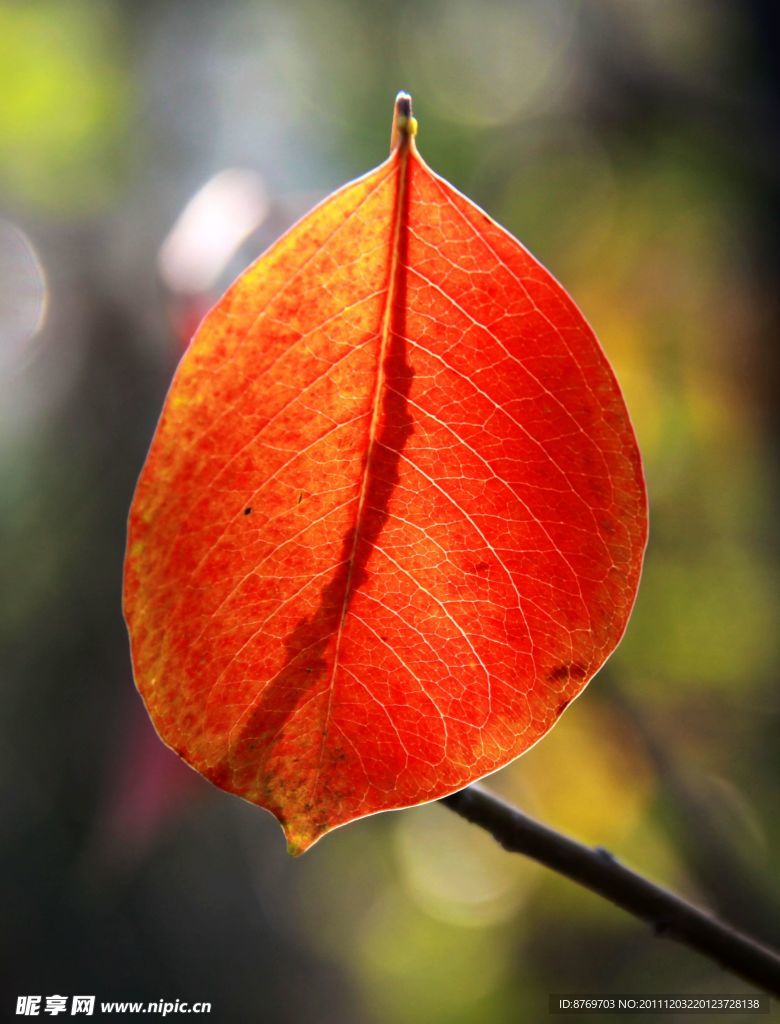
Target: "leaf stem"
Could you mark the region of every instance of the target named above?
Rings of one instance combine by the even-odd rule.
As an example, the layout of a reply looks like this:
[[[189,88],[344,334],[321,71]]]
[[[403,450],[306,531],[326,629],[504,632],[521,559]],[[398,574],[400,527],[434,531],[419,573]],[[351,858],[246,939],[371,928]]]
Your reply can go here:
[[[518,809],[478,786],[472,786],[440,801],[467,821],[484,829],[507,851],[525,855],[605,898],[652,926],[656,934],[674,939],[717,962],[725,969],[769,993],[780,996],[780,956],[772,950],[621,864],[606,849],[588,847],[527,816]]]

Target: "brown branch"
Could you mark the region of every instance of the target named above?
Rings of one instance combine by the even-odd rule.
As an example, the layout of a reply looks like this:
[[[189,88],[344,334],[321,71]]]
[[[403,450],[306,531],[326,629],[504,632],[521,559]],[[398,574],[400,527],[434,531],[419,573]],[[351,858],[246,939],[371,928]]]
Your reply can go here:
[[[728,971],[775,995],[780,995],[780,956],[750,937],[734,929],[621,864],[605,849],[588,847],[528,817],[519,810],[479,787],[473,786],[440,801],[466,820],[484,829],[509,852],[521,853],[598,894],[651,925],[657,934],[674,939],[717,962]]]

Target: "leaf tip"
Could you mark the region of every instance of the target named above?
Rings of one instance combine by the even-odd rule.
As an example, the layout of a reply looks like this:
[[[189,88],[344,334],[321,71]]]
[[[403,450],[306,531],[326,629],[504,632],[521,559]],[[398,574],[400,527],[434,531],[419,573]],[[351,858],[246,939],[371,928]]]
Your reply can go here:
[[[404,90],[400,90],[396,95],[395,104],[395,109],[397,116],[402,116],[408,118],[412,117],[412,99],[411,94]]]
[[[418,126],[417,121],[412,112],[412,96],[407,92],[401,89],[395,98],[393,121],[391,133],[391,152],[400,147],[416,135]]]
[[[305,834],[283,825],[284,832],[287,845],[287,852],[291,857],[298,858],[314,845],[321,836],[318,834]]]

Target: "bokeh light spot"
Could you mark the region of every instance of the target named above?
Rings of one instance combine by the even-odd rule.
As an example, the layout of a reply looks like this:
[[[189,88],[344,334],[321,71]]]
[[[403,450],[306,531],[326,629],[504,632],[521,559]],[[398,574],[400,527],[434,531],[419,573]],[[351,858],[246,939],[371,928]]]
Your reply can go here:
[[[0,370],[4,375],[18,370],[25,360],[28,344],[40,331],[45,321],[48,301],[48,291],[46,278],[41,261],[29,237],[17,225],[5,220],[0,220]]]

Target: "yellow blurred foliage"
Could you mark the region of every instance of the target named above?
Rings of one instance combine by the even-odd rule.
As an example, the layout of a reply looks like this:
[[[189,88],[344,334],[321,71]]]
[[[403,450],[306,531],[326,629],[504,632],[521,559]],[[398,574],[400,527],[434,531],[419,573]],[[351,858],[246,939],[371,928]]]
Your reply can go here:
[[[0,5],[0,165],[4,189],[25,202],[49,211],[94,209],[110,195],[125,118],[126,87],[111,19],[111,6],[46,0],[34,3],[7,3]]]

